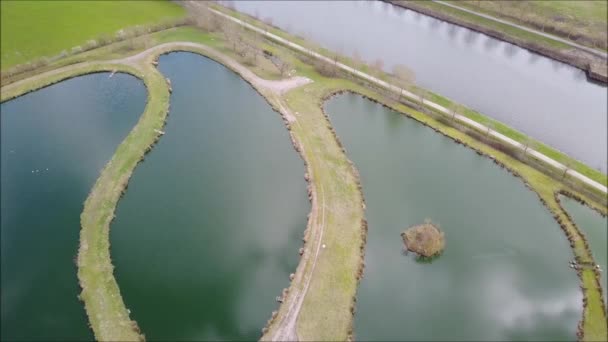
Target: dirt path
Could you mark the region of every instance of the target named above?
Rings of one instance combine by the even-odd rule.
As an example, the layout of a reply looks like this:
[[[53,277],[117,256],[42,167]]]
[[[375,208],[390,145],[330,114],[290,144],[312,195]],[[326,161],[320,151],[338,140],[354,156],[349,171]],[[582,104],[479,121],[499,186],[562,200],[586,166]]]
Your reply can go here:
[[[200,44],[189,42],[171,42],[156,46],[131,56],[118,59],[84,62],[63,67],[39,74],[34,76],[2,87],[2,92],[26,85],[32,82],[64,73],[76,71],[79,69],[97,65],[126,65],[134,68],[142,73],[146,72],[146,64],[151,63],[160,54],[181,50],[198,52],[220,62],[239,74],[273,104],[277,105],[280,112],[288,123],[298,125],[296,117],[291,111],[283,100],[281,96],[290,90],[311,82],[308,78],[298,76],[280,80],[271,80],[263,79],[235,60],[211,48]],[[316,250],[311,268],[305,269],[310,264],[303,259],[298,266],[297,277],[293,280],[289,301],[285,303],[288,314],[281,319],[281,324],[278,325],[274,339],[283,341],[292,340],[297,340],[296,325],[297,318],[312,277],[312,275],[321,246],[321,240],[319,236],[316,246]],[[317,220],[319,211],[316,191],[313,190],[313,197],[311,209],[312,226],[311,231],[314,236],[318,235],[322,237],[325,219],[324,196],[322,200],[321,220]],[[105,294],[97,298],[102,301]]]
[[[303,285],[303,289],[298,289],[297,286],[291,286],[290,291],[290,300],[284,304],[287,311],[278,324],[276,329],[271,338],[272,341],[299,341],[296,325],[298,316],[303,302],[309,287],[319,254],[322,247],[322,241],[325,225],[325,201],[323,188],[321,186],[321,203],[320,208],[318,205],[318,200],[316,192],[313,192],[313,206],[312,214],[313,221],[312,226],[317,225],[315,231],[319,232],[315,247],[315,253],[312,257],[312,264],[308,272],[303,270],[293,282],[297,281]],[[307,257],[300,262],[307,264],[308,255]],[[321,209],[321,215],[320,220],[318,217],[319,208]]]
[[[140,70],[142,63],[149,57],[161,53],[172,51],[177,51],[181,48],[192,48],[201,50],[210,56],[216,58],[226,64],[257,87],[281,95],[292,89],[306,84],[312,82],[308,78],[297,76],[281,80],[269,80],[261,78],[244,66],[239,63],[235,60],[213,49],[201,44],[189,42],[170,42],[155,46],[139,53],[128,57],[118,59],[84,62],[62,67],[33,76],[10,84],[2,87],[3,92],[20,86],[24,84],[35,80],[59,74],[74,69],[87,67],[96,64],[122,64],[130,66]]]
[[[218,15],[265,36],[272,40],[277,42],[290,48],[335,66],[359,78],[363,79],[386,89],[433,108],[438,111],[451,116],[456,120],[468,126],[473,127],[481,131],[490,131],[492,136],[522,152],[525,150],[531,155],[552,167],[565,172],[583,183],[604,193],[608,193],[608,188],[594,180],[572,169],[534,149],[528,147],[523,144],[463,115],[457,114],[452,116],[452,110],[427,99],[421,101],[419,96],[392,84],[340,62],[336,63],[333,59],[274,34],[236,18],[219,11],[211,9],[212,12]]]

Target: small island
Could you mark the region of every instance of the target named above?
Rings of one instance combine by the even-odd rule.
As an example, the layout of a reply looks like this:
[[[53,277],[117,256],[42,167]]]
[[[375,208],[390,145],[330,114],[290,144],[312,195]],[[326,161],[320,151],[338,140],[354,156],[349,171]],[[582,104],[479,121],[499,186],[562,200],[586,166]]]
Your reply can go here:
[[[416,253],[420,256],[426,258],[431,258],[441,254],[445,246],[445,239],[444,234],[437,225],[433,224],[428,218],[423,224],[413,226],[407,229],[401,234],[406,250]]]

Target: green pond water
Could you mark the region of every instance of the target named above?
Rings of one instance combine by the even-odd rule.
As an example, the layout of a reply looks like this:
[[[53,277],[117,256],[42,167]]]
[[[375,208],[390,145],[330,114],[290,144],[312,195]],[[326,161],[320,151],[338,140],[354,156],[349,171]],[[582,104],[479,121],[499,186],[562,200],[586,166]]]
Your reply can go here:
[[[110,79],[107,72],[74,78],[1,104],[0,126],[1,170],[0,242],[1,246],[1,340],[90,340],[94,337],[87,325],[87,318],[82,303],[76,298],[80,291],[74,260],[78,247],[81,211],[85,200],[100,172],[117,147],[135,124],[143,111],[146,101],[146,90],[142,82],[129,75],[116,74]]]
[[[601,277],[601,285],[603,290],[605,302],[607,300],[608,274],[606,273],[608,270],[608,219],[597,212],[567,197],[562,196],[560,199],[563,207],[571,217],[579,229],[585,234],[593,255],[594,259],[600,266],[602,270]]]
[[[111,249],[117,281],[126,304],[148,340],[230,340],[257,339],[272,311],[278,308],[275,298],[289,283],[289,274],[295,270],[299,259],[298,252],[310,208],[307,198],[303,163],[291,144],[288,132],[280,118],[257,92],[238,76],[217,63],[195,54],[181,52],[160,56],[159,70],[172,82],[171,108],[164,135],[142,164],[136,168],[126,193],[119,203],[111,231]]]
[[[354,329],[357,340],[574,340],[582,309],[582,297],[577,276],[567,265],[573,256],[565,235],[535,194],[526,188],[521,180],[512,176],[491,161],[410,119],[356,95],[344,94],[327,101],[325,108],[349,157],[360,172],[369,226],[365,260],[365,273],[358,289]],[[445,232],[446,246],[444,254],[430,263],[418,262],[412,254],[404,255],[400,233],[406,228],[423,222],[427,217],[438,223]]]

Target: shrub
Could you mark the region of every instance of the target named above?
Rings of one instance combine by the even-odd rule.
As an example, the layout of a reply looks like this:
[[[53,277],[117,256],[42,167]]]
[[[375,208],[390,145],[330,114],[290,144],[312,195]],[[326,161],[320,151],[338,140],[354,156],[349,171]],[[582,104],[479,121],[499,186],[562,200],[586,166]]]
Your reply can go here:
[[[71,54],[77,54],[83,52],[83,50],[81,46],[76,46],[71,49]]]

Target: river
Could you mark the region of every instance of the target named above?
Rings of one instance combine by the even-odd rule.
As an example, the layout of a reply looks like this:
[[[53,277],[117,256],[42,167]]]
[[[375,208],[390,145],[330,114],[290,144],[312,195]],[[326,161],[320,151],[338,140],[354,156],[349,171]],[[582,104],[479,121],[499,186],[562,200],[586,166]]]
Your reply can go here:
[[[330,49],[352,56],[355,50],[368,63],[382,58],[386,70],[391,71],[395,64],[404,64],[414,71],[418,84],[509,125],[580,160],[605,173],[608,166],[607,128],[608,98],[606,87],[588,81],[583,71],[476,32],[382,2],[373,1],[235,1],[236,10],[264,18],[272,18],[274,25],[301,36]]]

